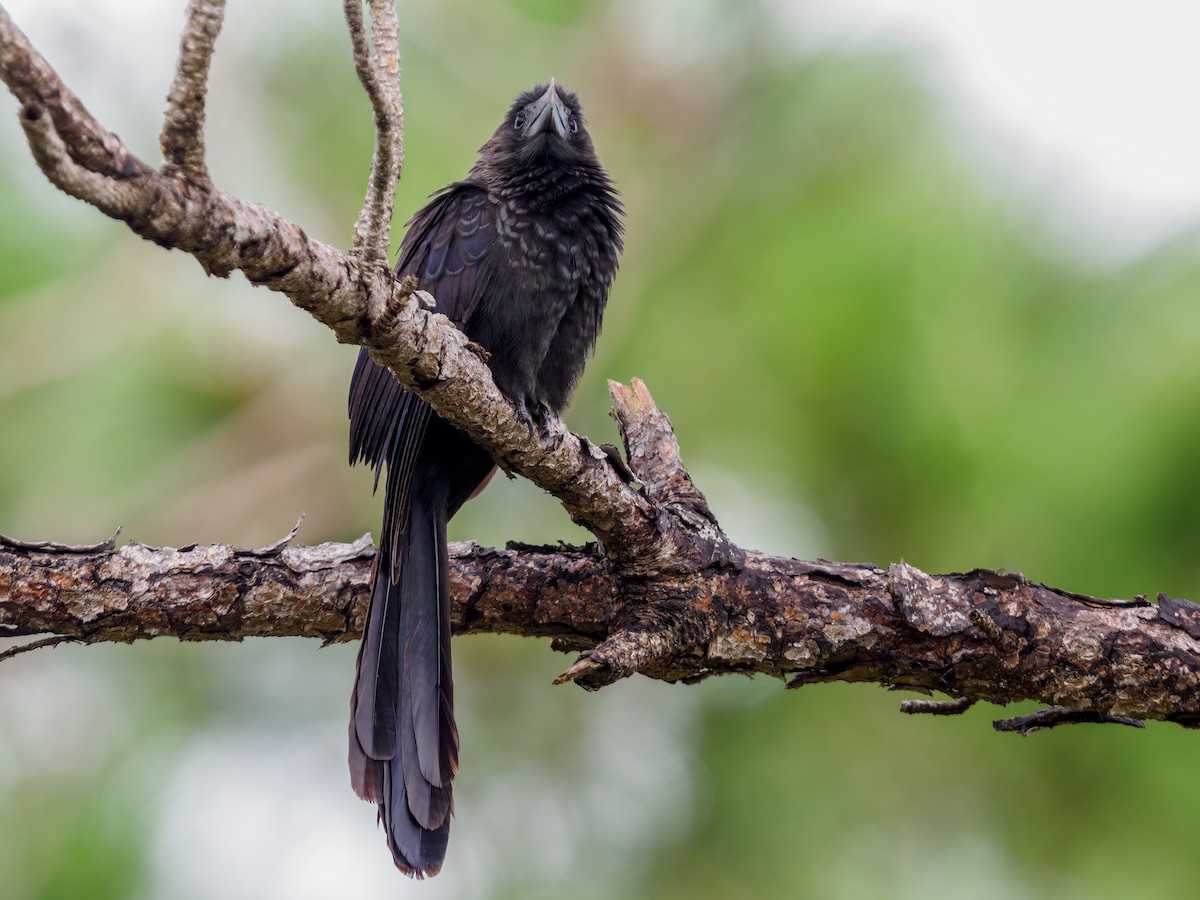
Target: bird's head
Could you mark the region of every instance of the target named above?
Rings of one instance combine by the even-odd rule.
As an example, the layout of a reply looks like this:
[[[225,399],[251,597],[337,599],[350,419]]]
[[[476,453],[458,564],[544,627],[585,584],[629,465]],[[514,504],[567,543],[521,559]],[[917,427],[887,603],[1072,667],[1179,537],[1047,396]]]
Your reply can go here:
[[[595,149],[586,127],[577,95],[563,87],[552,78],[548,84],[537,85],[517,97],[500,126],[481,150],[481,159],[500,169],[522,169],[542,165],[599,164]]]

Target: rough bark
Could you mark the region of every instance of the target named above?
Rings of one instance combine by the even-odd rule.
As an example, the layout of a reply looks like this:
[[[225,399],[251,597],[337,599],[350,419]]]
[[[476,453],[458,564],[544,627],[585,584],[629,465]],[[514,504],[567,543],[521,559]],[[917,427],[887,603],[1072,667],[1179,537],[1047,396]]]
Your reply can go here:
[[[376,551],[368,534],[354,543],[240,549],[225,545],[156,548],[140,544],[68,548],[46,543],[29,544],[0,536],[0,632],[12,636],[55,634],[88,642],[133,640],[167,636],[188,640],[240,640],[247,637],[312,636],[330,644],[359,637],[367,603],[370,568]],[[458,633],[487,632],[562,637],[575,644],[592,645],[605,635],[605,617],[615,598],[615,586],[595,550],[566,548],[497,550],[460,542],[452,545],[453,625]]]
[[[921,691],[939,691],[969,702],[909,701],[905,712],[961,713],[975,699],[1003,704],[1032,698],[1055,707],[1000,725],[1022,733],[1067,722],[1166,720],[1193,727],[1200,721],[1200,606],[1160,596],[1160,602],[1101,600],[1047,587],[1018,576],[985,570],[932,577],[902,562],[884,569],[864,564],[806,562],[751,553],[738,571],[711,564],[688,578],[670,602],[641,610],[597,548],[513,546],[503,551],[461,542],[452,546],[453,627],[457,634],[498,633],[554,637],[559,649],[592,648],[614,633],[630,639],[619,623],[634,620],[656,637],[652,652],[641,646],[642,673],[661,679],[690,681],[720,673],[757,673],[790,678],[789,687],[828,681],[872,682]],[[225,545],[170,549],[131,544],[118,548],[59,548],[0,540],[0,629],[11,635],[53,634],[89,642],[171,636],[186,640],[239,640],[246,637],[305,636],[335,642],[359,636],[374,549],[366,536],[355,543],[241,550]]]

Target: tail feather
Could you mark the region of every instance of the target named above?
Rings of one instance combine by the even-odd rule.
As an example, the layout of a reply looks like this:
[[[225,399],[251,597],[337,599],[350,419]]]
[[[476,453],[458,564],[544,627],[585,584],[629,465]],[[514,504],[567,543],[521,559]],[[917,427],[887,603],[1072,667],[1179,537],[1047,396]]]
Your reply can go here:
[[[457,737],[452,715],[453,689],[449,666],[450,659],[449,636],[450,631],[448,593],[446,589],[447,603],[440,603],[436,615],[422,615],[411,605],[405,609],[405,654],[410,663],[403,668],[401,691],[412,700],[411,715],[415,738],[416,759],[423,779],[437,787],[450,786],[457,766]],[[434,517],[427,523],[431,533],[423,538],[439,551],[430,561],[434,564],[426,571],[409,573],[433,585],[439,598],[448,579],[448,561],[446,557],[446,524],[444,518]],[[411,535],[414,541],[423,540],[421,535]],[[441,735],[450,736],[450,740],[442,740]],[[446,750],[454,751],[447,757]]]
[[[383,780],[380,762],[368,756],[359,737],[357,725],[358,717],[358,695],[357,685],[351,696],[351,712],[349,728],[349,764],[352,788],[359,797],[370,802],[382,803]],[[363,645],[360,645],[359,658],[359,669],[361,666]]]
[[[382,542],[373,575],[372,599],[359,655],[357,681],[351,698],[350,763],[352,785],[359,796],[379,804],[381,818],[397,867],[418,877],[439,871],[447,846],[452,804],[452,781],[457,768],[458,739],[453,717],[453,689],[450,658],[448,567],[445,505],[418,495],[410,499],[408,520],[398,543],[401,559],[391,560],[387,542]]]
[[[387,802],[380,804],[380,818],[384,825],[388,844],[397,867],[408,874],[414,875],[418,878],[435,875],[440,871],[448,845],[450,822],[449,817],[436,829],[423,828],[409,813],[410,800],[407,796],[403,777],[393,777],[393,769],[386,765],[381,766]]]
[[[386,554],[381,552],[376,559],[373,571],[372,595],[357,665],[358,675],[353,694],[352,727],[357,731],[357,740],[367,756],[376,760],[389,759],[396,754],[396,699],[399,692],[401,643],[395,638],[399,634],[401,597],[385,576],[380,578],[381,567],[386,573]]]

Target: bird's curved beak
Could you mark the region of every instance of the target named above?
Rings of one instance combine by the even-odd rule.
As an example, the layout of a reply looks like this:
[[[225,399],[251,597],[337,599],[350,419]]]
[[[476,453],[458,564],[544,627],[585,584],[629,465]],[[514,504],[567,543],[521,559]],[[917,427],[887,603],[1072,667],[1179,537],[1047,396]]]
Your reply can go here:
[[[534,102],[530,108],[531,122],[528,133],[534,135],[553,130],[561,138],[566,138],[569,128],[570,113],[558,94],[558,90],[555,80],[551,78],[549,86],[543,95]]]

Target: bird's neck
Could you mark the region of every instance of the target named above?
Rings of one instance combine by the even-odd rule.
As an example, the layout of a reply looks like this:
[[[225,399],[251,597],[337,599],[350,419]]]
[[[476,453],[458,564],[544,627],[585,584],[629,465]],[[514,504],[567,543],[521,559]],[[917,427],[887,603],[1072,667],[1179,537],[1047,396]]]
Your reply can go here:
[[[529,164],[510,170],[490,164],[482,160],[472,169],[469,179],[485,188],[494,201],[516,203],[531,211],[552,208],[569,199],[595,193],[598,199],[612,192],[611,184],[602,169],[581,164]]]

